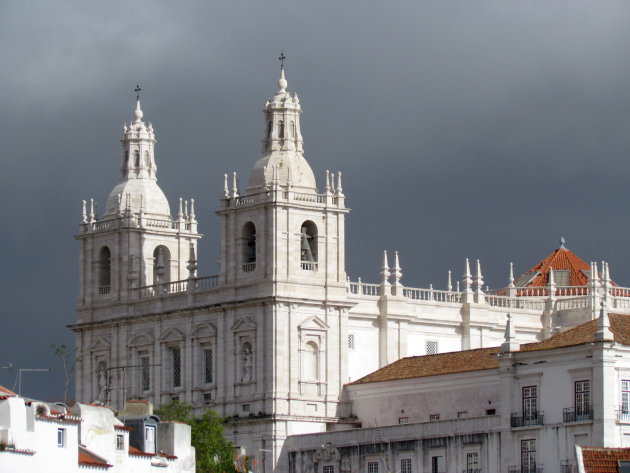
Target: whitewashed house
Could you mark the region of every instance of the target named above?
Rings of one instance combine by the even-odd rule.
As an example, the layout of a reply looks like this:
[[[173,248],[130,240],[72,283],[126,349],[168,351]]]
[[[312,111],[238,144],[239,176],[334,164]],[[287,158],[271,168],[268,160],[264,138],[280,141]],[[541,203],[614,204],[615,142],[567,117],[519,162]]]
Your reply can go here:
[[[174,422],[160,422],[158,417],[152,416],[152,406],[146,402],[125,410],[122,417],[126,423],[135,426],[130,427],[114,416],[114,411],[110,407],[85,404],[77,404],[70,409],[62,404],[52,404],[26,399],[0,387],[0,472],[8,473],[40,472],[40,471],[65,473],[101,470],[113,473],[144,473],[155,472],[157,467],[161,471],[175,473],[195,473],[195,451],[191,444],[190,425]],[[145,425],[133,421],[151,416],[154,421]]]
[[[384,254],[377,283],[349,280],[345,265],[345,219],[347,212],[341,174],[327,172],[318,183],[304,155],[300,99],[287,91],[287,81],[282,67],[277,92],[265,103],[261,158],[253,159],[248,187],[242,188],[236,174],[217,183],[222,196],[217,207],[221,233],[218,274],[211,269],[198,276],[199,235],[194,200],[180,200],[173,213],[157,181],[154,126],[145,123],[138,96],[133,120],[122,127],[121,176],[109,196],[102,215],[97,215],[93,199],[84,203],[78,235],[80,287],[74,331],[81,363],[77,367],[76,397],[83,402],[102,401],[121,408],[128,399],[146,399],[158,405],[175,399],[191,403],[199,413],[210,406],[228,419],[227,436],[269,468],[287,469],[281,450],[288,435],[325,431],[335,424],[347,425],[342,397],[343,386],[404,357],[496,346],[502,343],[507,313],[511,313],[515,339],[520,343],[535,342],[597,317],[600,299],[605,292],[612,311],[630,314],[630,290],[619,288],[610,278],[606,267],[585,263],[563,245],[517,279],[510,270],[506,288],[486,290],[480,264],[462,263],[462,278],[444,274],[445,289],[404,287],[399,255]]]

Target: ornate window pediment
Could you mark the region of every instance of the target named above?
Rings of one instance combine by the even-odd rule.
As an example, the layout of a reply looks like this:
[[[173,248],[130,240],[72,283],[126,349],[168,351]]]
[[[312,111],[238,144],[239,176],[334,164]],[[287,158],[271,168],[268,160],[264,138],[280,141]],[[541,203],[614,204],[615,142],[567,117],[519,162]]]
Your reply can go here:
[[[91,352],[105,351],[109,351],[111,347],[110,343],[107,339],[102,337],[98,337],[89,347],[88,350]]]
[[[231,328],[231,330],[235,332],[250,331],[255,331],[257,326],[253,319],[250,317],[244,317],[237,320]]]
[[[164,332],[160,338],[160,341],[164,343],[173,342],[179,342],[185,339],[185,335],[179,330],[175,328],[169,328]]]
[[[301,330],[326,330],[330,328],[327,323],[323,320],[317,316],[311,316],[304,320],[298,327]]]
[[[210,338],[215,337],[217,332],[216,328],[211,324],[207,323],[203,323],[195,326],[192,330],[190,336],[194,339],[199,339]]]
[[[128,343],[128,347],[133,347],[144,346],[153,344],[153,338],[146,333],[140,332],[131,337]]]

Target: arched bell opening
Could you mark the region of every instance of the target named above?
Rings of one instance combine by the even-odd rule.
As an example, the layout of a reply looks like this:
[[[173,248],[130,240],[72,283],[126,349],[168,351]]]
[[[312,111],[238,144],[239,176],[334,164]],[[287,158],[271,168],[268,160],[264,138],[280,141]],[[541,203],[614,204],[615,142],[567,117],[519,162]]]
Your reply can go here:
[[[318,261],[318,238],[317,227],[314,222],[309,220],[304,222],[301,226],[300,241],[300,257],[302,270],[316,270]]]

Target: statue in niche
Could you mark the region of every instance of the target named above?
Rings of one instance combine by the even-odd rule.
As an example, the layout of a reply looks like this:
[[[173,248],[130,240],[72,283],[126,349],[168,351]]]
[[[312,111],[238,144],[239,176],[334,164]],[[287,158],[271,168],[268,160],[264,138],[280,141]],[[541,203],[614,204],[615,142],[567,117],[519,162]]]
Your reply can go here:
[[[253,373],[252,374],[253,362],[253,352],[251,344],[247,342],[243,344],[241,352],[241,357],[242,371],[241,382],[251,382]]]
[[[97,376],[98,392],[97,399],[101,401],[107,401],[108,382],[107,369],[105,362],[99,362],[97,370]]]
[[[323,462],[338,462],[340,459],[340,454],[337,448],[333,447],[331,443],[329,442],[316,450],[313,455],[313,460],[318,463]]]
[[[344,457],[341,461],[340,470],[342,473],[346,472],[350,472],[351,470],[350,458],[348,457]]]

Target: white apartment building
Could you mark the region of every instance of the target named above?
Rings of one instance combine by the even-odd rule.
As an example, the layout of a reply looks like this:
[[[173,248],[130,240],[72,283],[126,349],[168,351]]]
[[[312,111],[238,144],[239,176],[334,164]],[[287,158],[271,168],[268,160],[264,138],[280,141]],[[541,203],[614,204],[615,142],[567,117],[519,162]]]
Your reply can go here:
[[[0,386],[0,471],[7,473],[39,472],[66,473],[96,470],[114,473],[149,473],[158,470],[170,473],[195,473],[195,449],[191,445],[190,426],[175,422],[162,422],[152,414],[152,406],[145,402],[127,406],[120,419],[115,417],[113,409],[105,406],[78,404],[69,409],[63,404],[50,404],[21,397]]]

